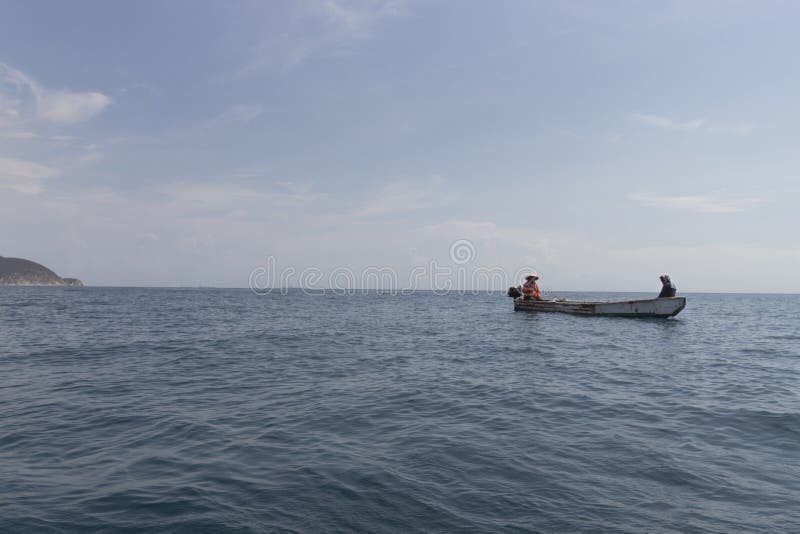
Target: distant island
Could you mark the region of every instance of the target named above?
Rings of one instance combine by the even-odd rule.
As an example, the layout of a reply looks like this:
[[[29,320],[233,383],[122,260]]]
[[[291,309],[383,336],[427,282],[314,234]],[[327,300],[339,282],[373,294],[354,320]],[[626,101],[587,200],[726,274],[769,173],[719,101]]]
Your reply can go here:
[[[0,285],[35,286],[74,286],[81,287],[84,285],[78,278],[62,278],[54,272],[40,264],[29,260],[18,258],[8,258],[0,256]]]

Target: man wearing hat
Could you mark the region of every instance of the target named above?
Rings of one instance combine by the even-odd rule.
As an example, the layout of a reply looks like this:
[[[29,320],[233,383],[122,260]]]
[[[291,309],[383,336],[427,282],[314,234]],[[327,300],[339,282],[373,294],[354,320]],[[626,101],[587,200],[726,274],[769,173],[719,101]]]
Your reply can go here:
[[[540,291],[537,282],[538,278],[539,278],[536,272],[533,272],[525,277],[525,281],[522,287],[523,299],[528,300],[534,299],[535,300],[542,300]]]

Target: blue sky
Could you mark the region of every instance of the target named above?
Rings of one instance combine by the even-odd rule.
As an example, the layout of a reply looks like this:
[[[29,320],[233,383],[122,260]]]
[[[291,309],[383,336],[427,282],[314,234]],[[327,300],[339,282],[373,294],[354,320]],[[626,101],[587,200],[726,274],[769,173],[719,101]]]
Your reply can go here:
[[[390,267],[402,274],[430,261],[447,262],[451,243],[465,238],[475,246],[474,266],[534,267],[548,290],[657,290],[659,273],[669,272],[682,291],[797,291],[800,262],[797,129],[800,93],[798,6],[792,2],[431,2],[330,0],[317,2],[2,2],[0,22],[0,254],[38,260],[62,274],[100,285],[247,285],[249,273],[273,255],[280,266],[334,268]]]

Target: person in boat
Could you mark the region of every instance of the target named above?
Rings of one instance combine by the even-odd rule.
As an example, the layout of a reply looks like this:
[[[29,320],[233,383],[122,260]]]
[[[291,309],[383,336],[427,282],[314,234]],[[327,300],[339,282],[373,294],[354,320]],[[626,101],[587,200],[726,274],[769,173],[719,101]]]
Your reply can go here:
[[[534,272],[525,277],[525,281],[522,287],[523,300],[542,300],[541,294],[537,282],[538,278],[539,278],[536,272]]]
[[[675,297],[676,293],[676,287],[667,274],[662,274],[659,278],[662,283],[662,288],[658,298],[666,298]]]

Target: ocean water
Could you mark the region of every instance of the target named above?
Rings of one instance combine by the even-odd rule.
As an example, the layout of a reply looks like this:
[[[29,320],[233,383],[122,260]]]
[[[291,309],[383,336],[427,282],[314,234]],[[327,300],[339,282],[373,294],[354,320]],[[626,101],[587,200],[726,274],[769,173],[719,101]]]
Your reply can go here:
[[[69,288],[0,288],[0,532],[706,532],[800,532],[800,295],[688,295],[688,308],[670,320],[583,317],[515,312],[504,295],[305,295],[299,292],[258,296],[246,290]],[[591,298],[621,297],[592,293]]]

